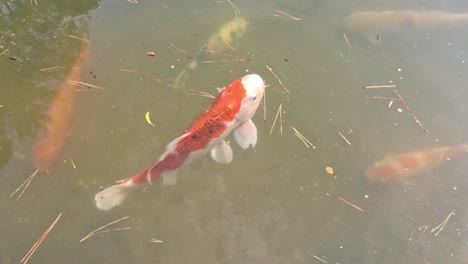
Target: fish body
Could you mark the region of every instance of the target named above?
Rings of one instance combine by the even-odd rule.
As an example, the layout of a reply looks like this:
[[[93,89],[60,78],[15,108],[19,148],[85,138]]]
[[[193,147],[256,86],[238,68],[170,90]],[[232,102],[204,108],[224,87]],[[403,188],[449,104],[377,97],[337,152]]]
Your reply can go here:
[[[210,54],[207,52],[221,52],[225,50],[237,40],[241,38],[244,34],[248,25],[248,21],[243,17],[235,17],[221,26],[217,32],[211,36],[202,48],[195,54],[193,58],[183,71],[182,70],[176,78],[174,82],[173,87],[182,88],[187,80],[191,71],[195,70],[202,60]]]
[[[371,40],[376,38],[376,36],[391,32],[400,33],[413,33],[418,31],[439,30],[439,31],[462,24],[468,24],[468,13],[453,13],[444,11],[432,10],[386,10],[384,11],[364,11],[354,12],[345,18],[344,22],[347,27],[355,32],[359,32],[365,35]]]
[[[232,159],[232,150],[224,139],[232,130],[238,144],[244,149],[255,146],[257,139],[257,130],[251,119],[259,105],[264,93],[265,84],[261,77],[255,74],[250,74],[234,81],[224,89],[220,93],[212,103],[186,128],[180,136],[167,145],[166,150],[159,159],[127,181],[110,187],[95,195],[96,206],[102,210],[107,210],[120,204],[128,193],[134,187],[163,178],[163,184],[174,184],[177,172],[180,168],[201,157],[211,152],[211,156],[214,160],[224,164],[229,163]]]
[[[85,59],[86,47],[82,47],[80,52],[63,84],[58,91],[49,108],[47,115],[48,119],[45,132],[38,137],[35,142],[32,149],[33,155],[33,161],[35,166],[38,171],[44,171],[48,169],[52,166],[63,147],[65,140],[68,135],[72,118],[74,111],[76,93],[74,87],[69,82],[69,80],[79,80],[81,73],[81,69]]]
[[[434,148],[428,149],[420,151],[404,153],[390,156],[373,164],[366,172],[366,175],[369,180],[375,182],[397,182],[407,177],[422,174],[448,161],[458,157],[468,152],[468,144],[462,145]]]

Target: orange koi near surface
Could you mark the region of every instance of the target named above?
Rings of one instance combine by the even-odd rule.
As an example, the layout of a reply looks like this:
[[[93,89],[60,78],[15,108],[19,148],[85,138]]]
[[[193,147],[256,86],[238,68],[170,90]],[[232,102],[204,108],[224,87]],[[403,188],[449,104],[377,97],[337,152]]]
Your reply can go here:
[[[33,161],[37,171],[46,171],[52,166],[63,147],[65,140],[68,135],[70,127],[70,123],[73,115],[75,102],[76,92],[73,86],[67,81],[80,79],[81,74],[81,70],[85,57],[85,53],[86,47],[82,47],[65,81],[57,93],[48,110],[48,121],[46,125],[46,131],[36,139],[32,149],[33,155]]]
[[[417,175],[424,173],[446,162],[462,155],[468,153],[468,144],[464,144],[462,145],[434,148],[413,152],[404,153],[390,156],[373,164],[366,172],[366,175],[369,180],[375,182],[396,182],[400,181],[405,177]]]
[[[265,84],[261,77],[256,74],[250,74],[234,81],[220,92],[216,98],[183,132],[180,136],[167,145],[166,150],[157,161],[125,182],[107,188],[96,194],[95,199],[97,208],[101,210],[108,210],[113,207],[121,204],[131,189],[162,177],[163,185],[170,185],[175,184],[177,172],[181,167],[211,152],[211,157],[219,163],[226,164],[232,160],[232,149],[223,139],[232,131],[237,142],[242,149],[255,146],[257,139],[257,130],[251,119],[258,107],[264,94]]]

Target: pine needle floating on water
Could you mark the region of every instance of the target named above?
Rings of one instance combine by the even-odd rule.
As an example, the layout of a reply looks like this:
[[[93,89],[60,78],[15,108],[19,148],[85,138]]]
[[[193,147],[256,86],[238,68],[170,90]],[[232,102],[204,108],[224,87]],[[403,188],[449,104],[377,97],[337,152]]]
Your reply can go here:
[[[230,0],[226,0],[226,2],[228,2],[234,10],[236,16],[240,16],[240,11],[237,7],[237,6],[234,5]]]
[[[280,118],[280,133],[282,136],[282,129],[283,131],[282,126],[283,128],[282,123],[282,104],[280,104],[278,108],[278,110],[273,123],[270,131],[270,135],[271,135],[275,126],[276,122],[278,118],[279,115]]]
[[[352,145],[351,144],[347,138],[340,132],[338,130],[339,135],[344,139],[342,140],[345,140],[348,145]]]
[[[0,54],[1,57],[3,55],[10,49],[8,48],[6,49],[1,53]]]
[[[431,233],[436,232],[434,231],[439,230],[433,235],[436,236],[443,230],[445,226],[448,222],[451,216],[455,215],[454,211],[450,212],[449,214],[442,223],[437,226],[438,227],[432,228],[433,229],[429,232]]]
[[[304,144],[307,148],[308,148],[312,147],[313,149],[317,148],[304,136],[295,128],[291,126],[291,128],[294,132],[294,133]]]
[[[42,72],[54,70],[63,67],[61,66],[53,66],[55,67],[42,68],[38,70],[38,71]]]
[[[40,237],[32,247],[23,258],[20,263],[25,264],[26,264],[36,250],[42,242],[51,231],[62,215],[62,211],[55,220],[46,230]]]
[[[323,259],[318,257],[319,256],[313,255],[313,257],[324,263],[328,264],[328,262]]]
[[[343,202],[360,211],[364,213],[367,213],[364,210],[356,205],[355,205],[352,203],[339,196],[337,196],[337,200],[338,199]]]
[[[395,85],[393,84],[389,84],[391,85],[381,85],[365,86],[364,89],[371,89],[388,88],[392,89],[392,91],[396,97],[397,98],[390,98],[386,97],[374,96],[373,99],[378,99],[389,100],[393,101],[393,100],[401,102],[401,103],[419,127],[423,129],[426,133],[428,131],[423,125],[412,110],[406,103],[406,102],[399,92]]]
[[[97,234],[100,234],[115,231],[119,231],[131,229],[133,227],[125,227],[112,229],[102,230],[103,229],[111,225],[126,219],[130,217],[131,216],[128,216],[121,218],[105,225],[91,232],[80,240],[80,242],[82,242],[88,239]]]
[[[149,241],[149,242],[154,243],[163,243],[163,241],[157,239],[151,238]]]
[[[171,47],[167,47],[170,49],[174,49],[179,52],[182,53],[188,53],[188,51],[181,49],[177,47],[171,42],[168,41],[168,42],[170,46]]]
[[[283,88],[287,94],[291,93],[289,91],[282,82],[277,75],[273,72],[272,68],[270,68],[267,64],[266,67],[272,74],[277,80]]]
[[[18,201],[28,187],[31,182],[36,175],[39,171],[39,169],[38,169],[30,175],[10,196],[10,199],[13,196],[24,186],[23,190],[21,192],[17,198]]]
[[[72,35],[65,35],[65,36],[76,39],[80,40],[88,44],[91,42],[89,41],[91,40],[82,38]]]
[[[302,18],[296,17],[286,13],[280,10],[272,10],[277,14],[274,14],[274,16],[281,17],[285,17],[293,20],[300,21],[302,20]]]
[[[90,88],[100,90],[106,90],[102,87],[101,87],[87,83],[79,81],[71,80],[67,80],[69,84],[70,84],[82,87],[83,88]]]
[[[346,34],[347,33],[343,33],[344,38],[346,43],[349,48],[352,48],[352,46]]]

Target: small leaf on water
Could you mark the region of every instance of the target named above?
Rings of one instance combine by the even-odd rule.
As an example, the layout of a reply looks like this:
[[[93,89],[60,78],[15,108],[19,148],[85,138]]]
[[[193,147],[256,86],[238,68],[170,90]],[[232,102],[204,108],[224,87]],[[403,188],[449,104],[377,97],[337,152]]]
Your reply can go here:
[[[152,51],[150,51],[145,54],[148,56],[152,56],[152,57],[156,56],[156,53]]]
[[[152,125],[154,127],[156,126],[151,122],[150,117],[150,111],[149,111],[145,114],[145,118],[148,124]]]
[[[332,167],[327,166],[325,169],[327,173],[332,174],[330,175],[334,175],[334,171]]]

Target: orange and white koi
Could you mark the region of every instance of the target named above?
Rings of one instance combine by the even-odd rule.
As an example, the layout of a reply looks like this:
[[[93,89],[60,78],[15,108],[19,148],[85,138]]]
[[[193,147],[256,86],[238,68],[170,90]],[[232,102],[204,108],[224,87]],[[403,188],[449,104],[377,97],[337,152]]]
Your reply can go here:
[[[175,184],[178,169],[211,152],[211,157],[219,163],[228,164],[232,159],[232,151],[230,147],[223,139],[232,131],[237,142],[242,149],[255,146],[257,139],[257,129],[251,119],[256,111],[264,94],[265,84],[262,78],[256,74],[250,74],[234,81],[222,90],[215,100],[186,128],[180,136],[167,145],[166,150],[155,162],[125,182],[109,187],[96,194],[95,199],[97,208],[101,210],[108,210],[122,203],[129,191],[142,184],[156,180],[162,177],[164,186]]]
[[[390,156],[382,160],[378,161],[368,168],[366,175],[369,180],[375,182],[397,182],[406,177],[422,174],[448,161],[456,158],[468,152],[468,144],[460,145],[444,147],[434,148],[413,152],[404,153]]]

